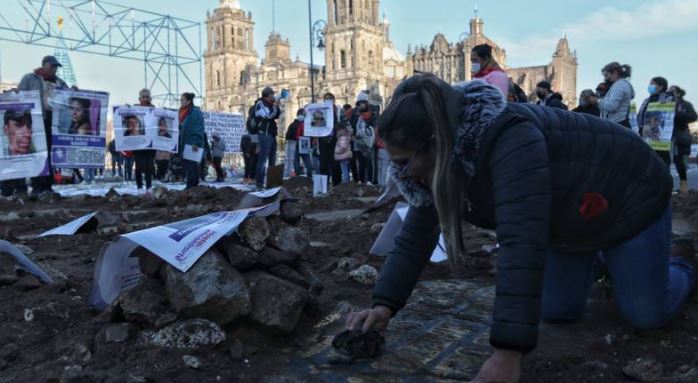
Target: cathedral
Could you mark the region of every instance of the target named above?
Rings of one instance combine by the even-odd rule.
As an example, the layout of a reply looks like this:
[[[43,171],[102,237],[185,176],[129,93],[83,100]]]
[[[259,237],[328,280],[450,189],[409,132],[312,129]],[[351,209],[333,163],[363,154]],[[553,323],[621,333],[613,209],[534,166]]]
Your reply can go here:
[[[449,83],[470,80],[470,67],[469,52],[475,45],[486,43],[492,46],[495,57],[512,79],[531,96],[535,91],[535,84],[542,80],[550,80],[554,90],[560,92],[569,105],[576,104],[577,58],[570,50],[566,38],[561,39],[549,65],[509,69],[506,65],[506,51],[484,35],[484,21],[476,15],[470,22],[470,34],[462,41],[451,43],[441,34],[436,35],[431,45],[409,49],[406,56],[396,50],[390,38],[390,23],[386,17],[379,16],[380,0],[327,0],[327,25],[324,38],[325,65],[313,68],[316,100],[321,100],[324,93],[334,93],[338,105],[355,103],[356,95],[363,90],[369,90],[371,102],[384,106],[401,80],[415,71],[432,72]],[[242,10],[238,0],[220,0],[220,6],[206,16],[207,48],[205,54],[205,106],[207,110],[245,114],[267,85],[279,92],[283,89],[289,90],[289,97],[281,102],[285,113],[279,122],[281,140],[297,109],[311,103],[311,65],[292,57],[290,41],[277,32],[271,32],[266,40],[264,56],[260,58],[254,47],[254,23],[251,13]]]

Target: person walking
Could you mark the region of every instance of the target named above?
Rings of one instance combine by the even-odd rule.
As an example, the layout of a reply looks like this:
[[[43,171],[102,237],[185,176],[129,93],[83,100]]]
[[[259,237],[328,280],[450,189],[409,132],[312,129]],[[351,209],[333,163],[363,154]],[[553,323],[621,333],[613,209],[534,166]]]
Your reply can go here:
[[[224,139],[220,137],[220,135],[216,133],[212,133],[211,153],[212,161],[214,168],[216,172],[216,182],[221,182],[225,181],[226,175],[224,171],[221,166],[223,158],[225,154],[226,148],[226,143]]]
[[[674,163],[679,175],[680,183],[679,192],[686,193],[689,189],[687,177],[687,170],[688,158],[690,155],[693,138],[689,130],[689,124],[698,120],[698,116],[694,107],[691,103],[685,100],[686,91],[677,85],[673,85],[669,88],[669,92],[673,97],[676,103],[676,113],[674,121],[673,143],[674,145]]]
[[[147,192],[152,186],[152,179],[155,172],[155,165],[154,163],[156,154],[156,150],[146,149],[142,149],[140,150],[134,150],[135,170],[135,175],[137,187],[140,191],[143,187],[143,179],[145,176],[145,187]],[[152,103],[151,91],[145,88],[139,92],[139,106],[151,108],[156,108]]]
[[[285,138],[286,142],[285,147],[285,157],[283,178],[290,178],[295,171],[296,176],[300,175],[300,162],[298,154],[298,132],[300,125],[304,124],[305,114],[305,110],[301,108],[297,110],[295,119],[288,127]]]
[[[334,159],[339,163],[341,171],[341,177],[342,183],[348,183],[350,178],[350,165],[349,163],[352,157],[351,142],[350,136],[345,126],[340,123],[336,125],[337,142],[334,153]]]
[[[53,56],[45,56],[42,60],[40,67],[22,77],[17,89],[20,91],[38,91],[42,102],[42,108],[48,157],[48,163],[49,175],[36,177],[32,178],[31,182],[32,190],[32,195],[37,195],[45,191],[53,191],[52,188],[53,181],[51,160],[52,144],[52,128],[53,112],[48,99],[55,89],[68,89],[68,85],[62,79],[57,76],[57,69],[63,65]]]
[[[601,110],[602,117],[630,129],[631,127],[629,118],[632,100],[635,96],[635,92],[629,81],[632,74],[632,69],[630,65],[622,65],[617,62],[613,62],[606,65],[602,70],[607,90],[603,98],[592,97],[591,101],[596,102]]]
[[[204,150],[205,136],[203,115],[199,107],[194,105],[195,94],[191,93],[183,93],[180,98],[179,123],[180,121],[180,141],[179,150],[186,176],[186,190],[199,185],[199,176],[200,162],[193,161],[189,159],[184,159],[183,154],[186,146],[190,146],[192,151],[196,154]]]
[[[563,96],[557,92],[553,92],[550,82],[546,81],[542,81],[537,84],[536,89],[536,95],[539,99],[536,105],[539,105],[566,110],[569,108],[563,103]]]
[[[601,117],[601,112],[599,108],[597,103],[592,100],[596,100],[595,93],[592,89],[586,89],[581,92],[579,99],[579,105],[572,112],[589,114],[597,117]]]
[[[492,47],[486,44],[482,44],[474,47],[471,51],[470,59],[471,63],[471,71],[473,79],[481,79],[486,82],[493,85],[499,89],[505,100],[508,98],[509,88],[509,79],[506,73],[496,61],[492,54]]]
[[[348,314],[346,327],[350,330],[385,330],[390,320],[406,303],[439,240],[440,230],[446,239],[449,263],[457,270],[464,250],[462,220],[496,230],[499,244],[495,298],[489,339],[494,351],[481,368],[475,382],[518,382],[522,356],[537,347],[540,321],[565,322],[581,320],[594,276],[594,266],[600,251],[612,282],[615,301],[622,316],[636,329],[659,328],[679,315],[695,285],[696,252],[689,239],[672,241],[671,198],[673,182],[664,165],[639,136],[618,124],[584,114],[520,103],[506,103],[496,87],[477,80],[454,87],[432,75],[416,75],[399,84],[380,121],[380,133],[391,158],[391,177],[411,206],[374,288],[372,308]]]
[[[271,87],[267,87],[263,89],[261,97],[255,105],[254,111],[256,120],[257,137],[259,146],[255,177],[257,189],[263,189],[264,185],[267,166],[275,166],[277,146],[276,138],[278,134],[277,120],[279,119],[281,111],[276,104],[275,93]]]

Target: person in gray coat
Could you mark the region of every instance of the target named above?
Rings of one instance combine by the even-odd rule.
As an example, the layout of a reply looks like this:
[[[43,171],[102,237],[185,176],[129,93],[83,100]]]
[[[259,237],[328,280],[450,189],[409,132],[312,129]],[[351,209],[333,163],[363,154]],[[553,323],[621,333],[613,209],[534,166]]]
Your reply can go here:
[[[604,97],[600,99],[592,96],[591,101],[597,103],[602,113],[601,117],[621,125],[629,129],[631,128],[629,116],[630,116],[630,105],[635,96],[635,92],[629,81],[632,73],[632,68],[628,65],[622,65],[617,62],[613,62],[606,65],[602,70],[606,85],[610,88]]]

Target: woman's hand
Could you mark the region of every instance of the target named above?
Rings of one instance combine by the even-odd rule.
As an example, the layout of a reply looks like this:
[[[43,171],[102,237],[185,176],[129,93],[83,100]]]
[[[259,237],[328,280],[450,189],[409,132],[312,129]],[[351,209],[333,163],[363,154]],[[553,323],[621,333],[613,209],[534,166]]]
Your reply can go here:
[[[385,330],[392,316],[392,310],[386,306],[379,305],[371,309],[366,309],[358,312],[350,313],[347,318],[346,325],[346,329],[351,331],[360,327],[364,333],[372,329],[380,332],[381,331]]]
[[[513,350],[495,349],[494,353],[483,365],[479,373],[472,383],[517,383],[520,377],[521,361],[522,353]]]

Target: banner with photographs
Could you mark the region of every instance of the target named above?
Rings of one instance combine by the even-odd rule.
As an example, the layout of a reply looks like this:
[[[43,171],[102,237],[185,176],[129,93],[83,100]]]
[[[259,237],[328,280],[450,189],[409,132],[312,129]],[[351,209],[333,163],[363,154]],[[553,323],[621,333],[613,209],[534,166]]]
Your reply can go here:
[[[321,103],[308,105],[305,109],[304,136],[309,137],[326,137],[332,135],[335,121],[334,120],[334,107],[332,103],[326,102],[328,103]]]
[[[49,104],[53,110],[52,119],[52,141],[51,158],[53,167],[90,168],[97,168],[104,167],[105,161],[106,133],[109,93],[105,92],[89,91],[59,90],[55,89],[49,99]]]
[[[123,105],[114,107],[114,124],[115,146],[117,151],[160,150],[174,153],[178,151],[179,131],[178,112],[159,108]]]
[[[206,133],[210,142],[214,134],[217,134],[226,144],[225,154],[241,153],[240,144],[242,137],[246,132],[244,119],[242,115],[237,114],[214,112],[203,112]]]
[[[652,149],[659,151],[670,151],[672,144],[671,140],[673,133],[676,104],[672,103],[649,103],[645,115],[642,130],[643,139],[647,142]]]
[[[637,106],[635,102],[631,102],[629,110],[629,114],[628,117],[630,125],[631,130],[637,134],[639,134],[639,131],[637,115]]]
[[[3,122],[3,127],[0,131],[0,180],[21,179],[50,174],[48,162],[47,142],[42,111],[42,102],[38,91],[13,93],[9,92],[0,95],[0,118]]]

